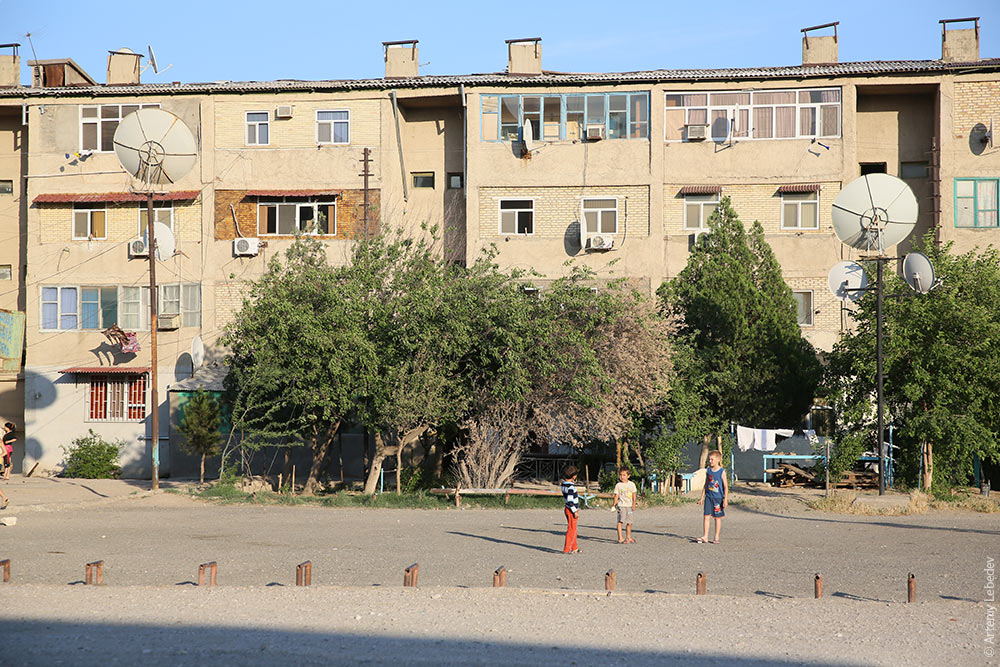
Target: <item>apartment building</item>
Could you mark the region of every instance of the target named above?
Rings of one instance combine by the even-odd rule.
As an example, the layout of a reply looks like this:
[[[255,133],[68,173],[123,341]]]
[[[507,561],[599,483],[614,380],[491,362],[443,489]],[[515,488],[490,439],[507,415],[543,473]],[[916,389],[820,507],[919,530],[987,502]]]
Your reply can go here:
[[[504,72],[448,76],[420,76],[417,41],[384,43],[385,78],[358,80],[184,83],[140,83],[139,55],[123,50],[108,53],[108,82],[99,86],[70,59],[31,62],[33,86],[21,87],[17,51],[0,58],[0,222],[6,242],[0,249],[0,282],[9,264],[10,289],[0,289],[0,308],[26,312],[23,370],[0,379],[0,410],[26,428],[15,465],[55,468],[69,440],[90,430],[128,442],[122,461],[128,476],[150,475],[151,409],[159,410],[160,472],[180,469],[173,428],[180,393],[201,386],[218,387],[215,342],[241,302],[243,288],[301,233],[321,238],[332,262],[345,262],[358,232],[388,225],[419,234],[424,223],[438,227],[440,252],[455,262],[468,262],[493,245],[503,265],[535,269],[548,281],[565,273],[567,260],[590,266],[601,282],[624,277],[649,294],[684,267],[692,244],[722,196],[729,196],[744,222],[760,221],[797,299],[802,330],[820,349],[829,349],[849,323],[849,314],[826,288],[830,267],[859,254],[839,243],[831,228],[831,204],[842,186],[863,173],[882,171],[906,179],[921,202],[919,229],[961,250],[1000,242],[997,203],[1000,155],[992,140],[993,114],[1000,101],[1000,59],[980,59],[977,21],[943,22],[940,58],[912,61],[839,63],[837,24],[802,31],[802,64],[782,67],[571,74],[543,70],[541,39],[509,40]],[[198,160],[188,176],[155,195],[154,214],[176,237],[175,255],[159,263],[158,406],[150,405],[148,258],[141,252],[143,197],[119,166],[110,140],[120,119],[142,106],[156,106],[178,115],[197,137]],[[113,323],[137,335],[140,351],[127,353],[101,333]],[[196,336],[210,348],[207,365],[195,369],[189,351]]]

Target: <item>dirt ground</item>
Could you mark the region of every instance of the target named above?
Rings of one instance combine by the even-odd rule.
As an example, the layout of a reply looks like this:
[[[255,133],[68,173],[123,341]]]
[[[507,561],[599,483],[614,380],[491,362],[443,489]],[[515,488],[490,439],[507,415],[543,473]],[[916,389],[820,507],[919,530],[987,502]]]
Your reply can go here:
[[[0,558],[11,558],[13,582],[0,589],[7,636],[15,639],[0,643],[0,664],[107,664],[112,661],[158,664],[222,664],[236,659],[252,663],[403,662],[534,664],[540,661],[659,664],[697,656],[721,664],[934,664],[957,660],[964,664],[991,664],[986,594],[987,568],[1000,557],[1000,514],[934,511],[914,516],[870,517],[810,511],[799,498],[763,490],[730,507],[719,546],[691,542],[701,530],[701,508],[694,504],[640,510],[635,517],[636,545],[617,545],[613,512],[585,509],[580,516],[580,555],[561,554],[564,521],[559,510],[403,510],[206,504],[177,494],[135,494],[112,500],[23,509],[14,527],[0,527]],[[217,590],[195,588],[198,564],[213,560],[219,563]],[[104,559],[104,587],[82,587],[85,562]],[[295,589],[295,565],[307,559],[313,562],[313,588]],[[404,567],[419,562],[419,591],[401,590]],[[508,590],[491,591],[492,572],[506,566]],[[602,591],[607,570],[615,570],[618,591],[609,599]],[[916,575],[918,604],[906,605],[906,577]],[[709,596],[694,597],[696,573],[706,572]],[[813,576],[822,572],[825,599],[813,600]]]

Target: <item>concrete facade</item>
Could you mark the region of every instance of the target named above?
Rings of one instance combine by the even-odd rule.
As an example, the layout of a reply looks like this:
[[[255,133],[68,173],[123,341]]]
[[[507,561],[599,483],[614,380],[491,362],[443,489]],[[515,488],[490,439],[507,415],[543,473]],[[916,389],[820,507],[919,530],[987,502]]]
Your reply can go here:
[[[568,260],[591,267],[600,282],[624,277],[649,294],[684,268],[694,239],[719,196],[728,196],[744,222],[760,221],[790,286],[798,294],[803,332],[819,349],[828,350],[850,323],[850,314],[827,290],[827,273],[835,263],[860,256],[835,239],[829,208],[842,187],[865,170],[883,170],[908,181],[921,205],[917,234],[930,232],[959,251],[1000,242],[995,208],[1000,155],[989,134],[1000,99],[1000,59],[977,58],[837,64],[836,37],[808,37],[803,67],[562,75],[541,70],[541,43],[531,40],[508,43],[507,73],[421,78],[413,42],[386,45],[386,78],[348,81],[170,84],[45,86],[37,70],[35,87],[0,86],[0,179],[14,182],[13,192],[0,195],[0,268],[11,265],[10,289],[0,289],[0,307],[27,312],[24,372],[0,380],[0,416],[24,425],[26,435],[15,454],[15,469],[58,469],[62,447],[89,430],[126,441],[122,462],[128,476],[150,475],[150,405],[138,410],[132,395],[150,362],[147,312],[148,259],[130,256],[130,242],[141,237],[142,204],[106,141],[117,119],[141,105],[156,105],[181,117],[198,140],[196,167],[165,193],[156,213],[173,226],[177,253],[157,266],[157,281],[179,314],[175,327],[158,332],[161,474],[170,475],[169,453],[176,444],[167,397],[170,386],[191,376],[190,342],[199,335],[210,349],[239,308],[246,285],[292,242],[297,227],[319,235],[332,262],[346,262],[365,219],[363,157],[369,156],[367,228],[398,227],[418,235],[423,225],[436,226],[442,254],[464,264],[494,245],[501,265],[536,270],[545,282],[565,274]],[[100,333],[112,321],[137,334],[141,352],[124,355]],[[261,241],[258,255],[238,255],[233,243],[243,238]],[[951,54],[972,52],[964,33],[952,44]],[[611,249],[589,247],[595,235],[606,237]]]

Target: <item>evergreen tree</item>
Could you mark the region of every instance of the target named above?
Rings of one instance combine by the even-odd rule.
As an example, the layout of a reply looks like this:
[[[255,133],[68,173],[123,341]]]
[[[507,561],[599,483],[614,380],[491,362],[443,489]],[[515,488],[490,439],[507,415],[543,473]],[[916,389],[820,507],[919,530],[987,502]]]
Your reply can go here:
[[[185,438],[182,446],[185,451],[194,455],[200,455],[200,483],[204,483],[206,457],[218,454],[221,441],[220,427],[221,423],[221,408],[218,400],[210,393],[199,389],[184,406],[184,413],[178,429]]]

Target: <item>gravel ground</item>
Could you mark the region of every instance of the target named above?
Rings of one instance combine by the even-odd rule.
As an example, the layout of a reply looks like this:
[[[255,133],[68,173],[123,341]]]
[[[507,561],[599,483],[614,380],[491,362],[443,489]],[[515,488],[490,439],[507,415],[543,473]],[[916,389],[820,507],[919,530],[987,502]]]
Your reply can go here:
[[[13,582],[1,590],[6,640],[0,644],[0,664],[105,664],[109,662],[165,664],[244,662],[341,662],[536,663],[540,661],[660,664],[674,660],[715,658],[716,663],[785,664],[812,660],[820,664],[986,664],[987,604],[983,603],[988,558],[1000,559],[1000,515],[942,512],[902,517],[860,517],[813,512],[787,501],[730,507],[719,545],[694,545],[689,538],[700,533],[700,507],[653,508],[636,513],[635,545],[615,544],[614,515],[606,510],[582,511],[579,556],[560,554],[564,524],[558,510],[401,510],[211,505],[163,493],[96,506],[21,513],[14,527],[0,528],[0,558],[12,558]],[[219,562],[218,589],[194,588],[199,562]],[[105,559],[104,587],[82,587],[84,563]],[[313,561],[313,589],[294,589],[295,564],[307,559]],[[403,568],[418,561],[420,590],[401,590]],[[492,571],[502,564],[508,569],[508,590],[491,591]],[[906,573],[915,572],[919,604],[906,606]],[[709,597],[691,596],[698,571],[707,572]],[[608,568],[616,571],[618,592],[610,598],[601,593]],[[823,573],[825,599],[811,600],[815,572]]]

